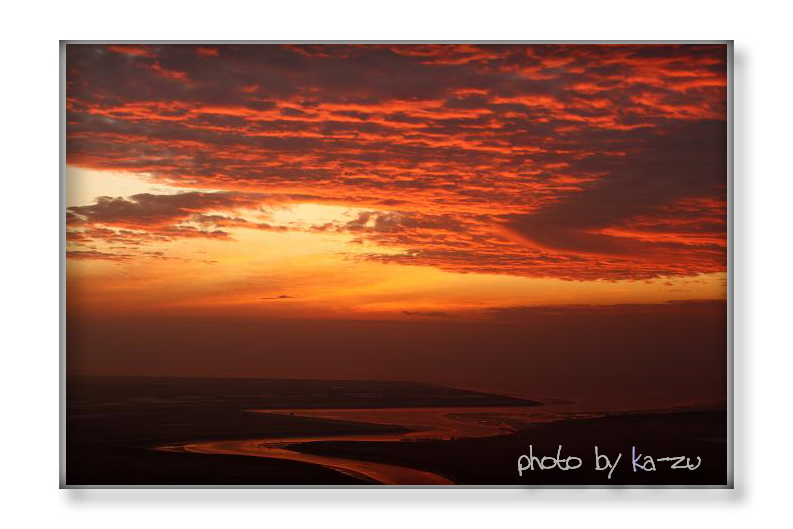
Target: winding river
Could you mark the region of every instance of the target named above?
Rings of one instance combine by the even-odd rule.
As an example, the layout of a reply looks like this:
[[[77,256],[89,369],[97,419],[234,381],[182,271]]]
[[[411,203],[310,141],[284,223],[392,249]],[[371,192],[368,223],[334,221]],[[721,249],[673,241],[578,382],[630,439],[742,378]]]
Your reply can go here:
[[[158,447],[162,450],[214,454],[240,455],[290,460],[320,465],[372,484],[395,485],[454,485],[449,478],[428,471],[402,466],[370,462],[338,457],[302,453],[289,448],[303,442],[324,441],[411,441],[481,437],[506,434],[512,432],[516,424],[543,422],[569,416],[569,411],[560,415],[544,406],[528,408],[470,407],[367,409],[328,409],[250,410],[260,413],[317,418],[399,426],[409,429],[407,433],[387,434],[325,435],[306,437],[288,437],[200,442]]]

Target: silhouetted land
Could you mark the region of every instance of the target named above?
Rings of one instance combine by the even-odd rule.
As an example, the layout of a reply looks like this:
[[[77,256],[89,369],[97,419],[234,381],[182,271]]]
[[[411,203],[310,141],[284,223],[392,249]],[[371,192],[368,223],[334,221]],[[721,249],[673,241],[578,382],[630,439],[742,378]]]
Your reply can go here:
[[[229,408],[368,408],[468,406],[527,406],[540,404],[530,400],[454,388],[432,384],[403,381],[219,378],[164,377],[68,377],[66,402],[74,406],[94,404],[102,406],[116,406],[149,404],[155,408],[160,405],[204,408],[208,405]]]
[[[337,441],[305,443],[289,447],[302,452],[336,456],[422,468],[448,477],[459,484],[494,485],[630,485],[645,484],[668,485],[723,485],[727,483],[727,417],[725,411],[681,411],[668,413],[636,413],[616,414],[597,419],[580,419],[536,425],[510,435],[494,437],[448,441],[396,442],[351,442]],[[530,444],[536,457],[555,456],[561,443],[562,457],[575,456],[582,459],[582,466],[575,470],[527,470],[519,477],[517,466],[519,455],[528,454]],[[654,457],[689,456],[695,466],[697,455],[703,461],[697,470],[670,469],[672,462],[656,462],[656,472],[632,471],[631,446],[636,446],[637,453]],[[594,446],[614,461],[620,452],[622,457],[609,480],[606,472],[595,470]]]
[[[223,484],[353,484],[362,482],[338,472],[315,465],[274,459],[155,451],[156,446],[195,441],[326,435],[394,433],[406,432],[405,428],[345,421],[253,413],[245,410],[260,408],[371,408],[461,406],[530,406],[538,403],[532,401],[412,382],[182,378],[103,377],[71,377],[67,380],[66,485]]]
[[[253,413],[245,410],[265,408],[347,408],[533,406],[534,401],[409,382],[105,377],[70,377],[67,382],[66,485],[237,485],[364,484],[357,479],[319,465],[269,458],[152,450],[157,446],[202,441],[406,432],[402,427],[294,416]],[[578,419],[528,427],[513,434],[487,438],[413,442],[321,441],[291,446],[299,451],[410,467],[435,472],[461,484],[498,485],[561,484],[724,484],[726,480],[726,411],[681,411],[677,412],[617,414],[598,419]],[[559,444],[563,445],[562,457],[570,455],[583,458],[582,468],[570,471],[548,470],[527,471],[519,478],[516,460],[532,446],[535,456],[555,455]],[[635,445],[640,453],[656,458],[682,455],[703,458],[698,470],[671,470],[669,462],[656,462],[656,472],[631,472],[630,450]],[[594,445],[613,460],[620,451],[623,455],[610,481],[606,472],[594,472]]]

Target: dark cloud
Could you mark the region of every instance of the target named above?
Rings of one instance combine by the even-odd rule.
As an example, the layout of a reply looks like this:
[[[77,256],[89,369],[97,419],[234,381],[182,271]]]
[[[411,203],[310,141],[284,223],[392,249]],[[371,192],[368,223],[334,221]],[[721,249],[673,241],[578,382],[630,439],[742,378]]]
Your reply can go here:
[[[435,317],[433,318],[450,318],[454,316],[446,312],[440,311],[411,311],[403,310],[402,314],[410,316]]]
[[[618,237],[601,233],[600,230],[620,226],[639,215],[655,213],[658,208],[686,198],[715,198],[726,201],[726,185],[725,176],[727,171],[726,126],[723,122],[706,121],[675,126],[670,135],[659,137],[647,142],[634,156],[634,163],[625,166],[604,160],[587,162],[592,170],[604,170],[605,176],[588,185],[579,192],[568,195],[534,213],[507,216],[506,227],[525,240],[538,246],[557,250],[596,254],[640,256],[647,253],[669,251],[668,245],[627,237]],[[698,251],[687,246],[684,251]]]
[[[276,300],[289,299],[293,299],[297,298],[295,296],[287,295],[282,294],[282,295],[275,296],[271,297],[265,297],[259,298],[262,300]]]
[[[141,245],[145,243],[170,241],[175,239],[198,238],[232,240],[228,228],[244,228],[273,231],[287,231],[287,226],[274,226],[264,222],[253,222],[240,217],[208,212],[218,211],[233,212],[242,209],[259,209],[264,203],[277,201],[278,197],[266,197],[262,194],[221,192],[210,193],[196,192],[186,192],[170,195],[145,193],[126,197],[98,197],[93,205],[69,207],[66,212],[67,240],[74,242],[102,241],[113,244]]]
[[[434,266],[448,270],[583,279],[638,279],[726,270],[726,46],[714,45],[414,45],[68,45],[67,50],[67,163],[86,167],[146,173],[172,185],[227,190],[225,194],[192,192],[175,199],[141,195],[125,199],[111,198],[67,212],[71,227],[85,221],[137,229],[157,223],[176,223],[208,211],[233,212],[258,193],[311,197],[311,201],[355,206],[371,211],[343,226],[329,226],[381,244],[406,250],[363,257],[380,261]],[[242,224],[235,215],[216,224],[215,229]]]
[[[594,316],[615,317],[633,315],[672,315],[677,316],[703,313],[712,314],[726,314],[727,306],[726,300],[720,299],[693,299],[691,300],[672,300],[662,303],[625,303],[604,305],[604,304],[552,305],[497,307],[486,309],[485,313],[500,321],[526,322],[536,320],[558,317],[586,316],[590,317]]]
[[[84,260],[97,260],[120,261],[130,261],[131,256],[124,254],[119,254],[107,252],[103,252],[94,250],[66,250],[66,257],[69,259]]]
[[[192,216],[203,211],[214,210],[229,210],[247,207],[252,208],[261,205],[261,199],[255,200],[253,196],[235,193],[216,193],[186,192],[170,195],[160,195],[148,193],[138,194],[126,198],[120,197],[98,197],[94,205],[69,207],[67,213],[80,222],[87,222],[130,227],[158,225],[188,219]]]

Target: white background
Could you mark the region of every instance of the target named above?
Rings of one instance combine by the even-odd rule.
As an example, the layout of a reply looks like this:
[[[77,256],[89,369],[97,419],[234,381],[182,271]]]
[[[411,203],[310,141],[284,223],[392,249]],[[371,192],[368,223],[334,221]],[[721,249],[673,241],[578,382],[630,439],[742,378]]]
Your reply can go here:
[[[553,526],[730,527],[789,523],[791,346],[790,334],[791,278],[791,98],[793,94],[790,49],[791,14],[785,2],[637,1],[482,2],[380,1],[265,2],[65,1],[55,3],[8,3],[3,6],[2,89],[2,237],[3,296],[2,357],[3,362],[1,439],[2,519],[5,527],[291,527]],[[569,39],[734,39],[736,75],[735,156],[735,390],[736,490],[219,490],[58,490],[58,39],[312,39],[485,39],[508,40]]]

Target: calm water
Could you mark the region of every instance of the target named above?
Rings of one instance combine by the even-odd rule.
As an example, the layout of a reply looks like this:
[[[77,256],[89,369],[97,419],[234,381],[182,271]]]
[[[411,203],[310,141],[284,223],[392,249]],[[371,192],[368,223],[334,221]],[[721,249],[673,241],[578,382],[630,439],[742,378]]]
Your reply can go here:
[[[364,423],[398,426],[409,429],[406,433],[363,434],[351,435],[315,435],[308,437],[275,437],[243,440],[199,442],[159,448],[163,450],[187,451],[208,454],[231,454],[291,460],[320,465],[359,478],[366,482],[390,485],[454,485],[448,478],[421,469],[329,456],[307,454],[291,450],[290,446],[305,442],[324,441],[394,441],[445,440],[505,435],[534,424],[569,419],[597,418],[608,412],[629,410],[615,410],[612,406],[553,401],[547,401],[542,406],[522,407],[458,407],[339,409],[257,409],[250,412],[359,422]]]
[[[420,469],[328,456],[307,454],[288,449],[290,445],[316,441],[411,441],[435,439],[443,440],[501,435],[510,433],[529,424],[576,417],[580,418],[598,416],[598,412],[583,412],[575,410],[575,406],[566,404],[537,407],[473,407],[358,409],[323,409],[253,410],[258,413],[277,414],[398,426],[410,429],[407,433],[348,435],[318,435],[307,437],[278,437],[244,440],[201,442],[162,447],[163,450],[177,450],[208,454],[229,454],[283,459],[317,464],[359,478],[366,482],[390,485],[454,485],[448,478]]]

